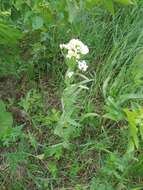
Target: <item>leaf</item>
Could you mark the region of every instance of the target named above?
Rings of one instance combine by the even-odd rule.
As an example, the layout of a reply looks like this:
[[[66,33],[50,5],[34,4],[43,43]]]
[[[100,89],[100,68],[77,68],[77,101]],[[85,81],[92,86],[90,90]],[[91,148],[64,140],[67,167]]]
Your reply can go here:
[[[36,158],[40,159],[38,160],[43,160],[44,158],[44,154],[39,154],[41,155],[37,155]]]
[[[103,85],[103,94],[104,98],[106,98],[107,92],[108,83],[109,83],[111,77],[109,75],[104,82]]]
[[[130,73],[131,73],[130,77],[131,79],[129,80],[133,80],[133,81],[135,85],[140,87],[141,85],[142,87],[143,81],[143,76],[142,78],[143,74],[143,60],[142,62],[143,58],[143,51],[139,52],[135,57],[134,60],[129,69],[130,69]]]
[[[134,151],[135,147],[133,142],[132,139],[129,139],[127,150],[127,153],[130,153]]]
[[[7,112],[5,106],[4,102],[1,100],[0,101],[0,138],[5,137],[3,136],[8,135],[9,132],[12,127],[13,121],[13,119],[11,113]]]
[[[127,117],[129,124],[129,130],[130,138],[132,139],[135,146],[137,149],[139,146],[138,131],[138,129],[136,125],[136,118],[138,117],[138,113],[136,112],[128,111],[130,110],[126,109],[124,110],[127,116]]]
[[[134,4],[137,2],[134,0],[113,0],[116,2],[127,5]]]
[[[103,2],[103,4],[107,10],[113,14],[114,14],[114,9],[113,0],[102,0]]]
[[[35,16],[32,20],[32,27],[34,30],[41,29],[39,28],[43,27],[44,22],[42,17],[38,16]]]
[[[52,161],[50,161],[48,165],[48,168],[50,172],[54,179],[56,177],[58,169],[57,171],[57,169],[56,162]]]
[[[87,113],[83,115],[80,120],[81,122],[85,120],[86,118],[93,117],[99,117],[101,116],[96,113]]]
[[[141,185],[135,185],[137,186],[131,189],[132,190],[142,190],[143,188],[143,184],[139,184]]]
[[[99,3],[100,3],[100,0],[86,0],[86,4],[85,4],[87,9],[91,9],[92,8]]]
[[[136,94],[127,94],[121,95],[118,99],[117,104],[121,105],[125,103],[127,101],[137,99],[142,100],[143,99],[143,95],[140,93]]]
[[[142,140],[143,140],[143,123],[141,123],[140,126],[140,132]]]
[[[68,19],[70,23],[72,23],[76,20],[75,19],[77,20],[77,16],[79,11],[79,8],[76,1],[74,0],[75,1],[67,0],[67,4],[68,8],[69,19]]]
[[[0,110],[4,112],[6,112],[6,110],[4,102],[1,100],[0,101]]]
[[[50,146],[45,149],[44,154],[46,157],[50,157],[53,156],[58,160],[61,158],[62,154],[62,150],[63,146],[62,143],[61,143],[54,145]]]
[[[106,108],[106,114],[102,117],[108,118],[115,121],[119,121],[124,119],[125,118],[124,113],[119,103],[117,102],[115,102],[115,100],[113,98],[109,96],[106,101],[105,110]]]

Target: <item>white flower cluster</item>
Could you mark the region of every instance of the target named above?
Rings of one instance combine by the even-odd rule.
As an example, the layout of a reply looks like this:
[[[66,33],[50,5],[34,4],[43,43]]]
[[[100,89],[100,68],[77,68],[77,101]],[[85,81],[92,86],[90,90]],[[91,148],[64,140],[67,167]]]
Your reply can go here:
[[[81,55],[86,55],[89,51],[88,47],[79,40],[77,39],[73,39],[71,40],[70,40],[68,44],[61,44],[60,47],[62,49],[67,49],[68,51],[67,55],[66,57],[70,59],[73,58],[80,59]]]
[[[78,65],[78,68],[83,71],[86,71],[88,67],[86,61],[84,60],[80,60],[82,55],[85,55],[89,53],[89,48],[78,39],[73,39],[68,42],[70,43],[64,44],[60,44],[60,48],[63,49],[67,49],[68,51],[66,57],[66,58],[70,59],[74,58],[76,61]],[[74,73],[73,71],[69,72],[67,75],[70,79]]]

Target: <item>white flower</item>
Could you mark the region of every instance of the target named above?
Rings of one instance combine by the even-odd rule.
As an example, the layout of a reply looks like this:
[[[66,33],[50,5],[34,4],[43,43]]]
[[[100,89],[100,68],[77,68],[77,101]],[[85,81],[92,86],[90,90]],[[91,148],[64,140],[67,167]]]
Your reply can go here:
[[[60,44],[60,48],[63,49],[64,49],[64,48],[68,50],[68,52],[66,56],[66,57],[70,59],[73,58],[80,59],[80,56],[83,55],[87,54],[89,51],[88,47],[84,44],[78,39],[74,39],[70,40],[68,44]]]
[[[89,51],[88,47],[84,44],[83,45],[83,41],[82,43],[81,41],[77,39],[74,39],[69,42],[70,43],[75,47],[76,50],[77,48],[78,52],[84,55],[88,53]]]
[[[69,71],[67,74],[67,75],[70,79],[73,75],[75,73],[73,71]]]
[[[81,47],[81,53],[84,55],[89,53],[89,50],[87,46],[85,45]]]
[[[78,68],[83,71],[86,71],[88,67],[88,66],[85,60],[81,61],[78,61]]]
[[[88,53],[89,51],[88,47],[84,44],[83,45],[83,41],[82,43],[79,39],[74,39],[70,40],[70,42],[68,43],[68,47],[66,48],[70,49],[77,50],[79,53],[84,54],[84,55]]]

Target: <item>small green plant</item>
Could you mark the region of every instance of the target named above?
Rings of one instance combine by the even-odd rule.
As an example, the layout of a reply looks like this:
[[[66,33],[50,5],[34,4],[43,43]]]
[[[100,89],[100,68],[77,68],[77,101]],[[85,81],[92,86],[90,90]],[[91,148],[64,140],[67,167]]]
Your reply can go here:
[[[36,127],[43,119],[44,114],[44,110],[42,96],[36,89],[33,89],[29,91],[24,98],[23,97],[19,103],[20,107],[22,107],[24,111],[24,115],[26,116],[27,120],[28,120]]]
[[[127,188],[127,184],[126,186],[127,180],[131,166],[130,167],[129,163],[131,160],[132,156],[129,154],[125,154],[122,156],[121,156],[116,152],[110,152],[107,156],[105,160],[105,162],[103,162],[102,167],[98,170],[97,174],[98,175],[91,180],[90,189],[92,190],[96,190],[97,188],[102,190],[103,189],[116,190],[114,189],[121,190],[126,190]],[[116,182],[116,183],[113,182],[117,181]]]

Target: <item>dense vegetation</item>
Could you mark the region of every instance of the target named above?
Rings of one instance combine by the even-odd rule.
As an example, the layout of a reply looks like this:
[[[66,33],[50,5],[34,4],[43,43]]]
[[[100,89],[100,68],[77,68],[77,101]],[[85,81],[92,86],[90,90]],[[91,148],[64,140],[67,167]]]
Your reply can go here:
[[[0,190],[143,190],[143,184],[143,96],[143,0],[40,0],[0,0]]]

